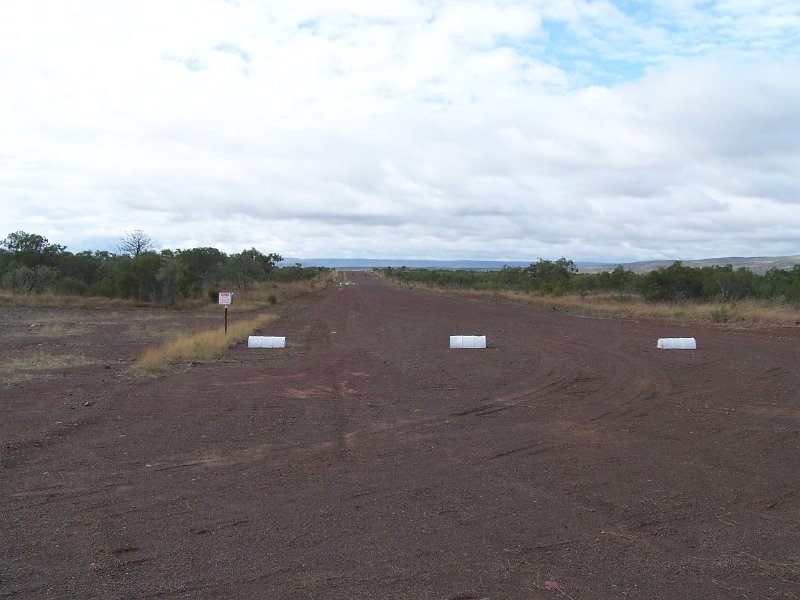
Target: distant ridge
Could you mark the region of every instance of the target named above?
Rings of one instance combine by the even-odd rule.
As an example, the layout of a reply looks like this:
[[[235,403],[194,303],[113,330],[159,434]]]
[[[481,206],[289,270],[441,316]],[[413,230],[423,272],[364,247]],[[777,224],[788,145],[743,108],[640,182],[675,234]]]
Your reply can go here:
[[[729,257],[689,260],[681,260],[683,266],[698,268],[713,266],[724,266],[731,265],[734,269],[745,268],[762,275],[773,268],[790,270],[796,265],[800,264],[800,255],[790,255],[792,256],[768,257]],[[597,273],[612,270],[619,265],[636,273],[646,273],[661,268],[667,268],[679,259],[671,260],[644,261],[625,263],[601,264],[578,264],[579,271],[585,273]]]
[[[298,263],[304,266],[312,266],[333,268],[339,270],[364,270],[389,267],[398,268],[404,266],[410,268],[483,270],[498,270],[504,267],[525,267],[539,260],[523,261],[466,260],[447,261],[443,260],[399,259],[341,258],[285,258],[279,266],[289,266]],[[721,266],[732,265],[734,269],[747,268],[758,274],[762,274],[773,268],[789,270],[800,263],[800,255],[775,257],[727,257],[680,261],[686,266],[692,267]],[[613,270],[620,265],[637,273],[644,273],[669,266],[679,259],[671,260],[642,261],[622,263],[612,262],[575,262],[580,273],[596,273]]]

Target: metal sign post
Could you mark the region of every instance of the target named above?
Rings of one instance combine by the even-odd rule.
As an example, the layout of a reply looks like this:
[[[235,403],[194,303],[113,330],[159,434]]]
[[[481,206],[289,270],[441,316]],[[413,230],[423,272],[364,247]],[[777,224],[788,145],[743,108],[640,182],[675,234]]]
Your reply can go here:
[[[219,304],[224,306],[224,331],[227,335],[227,326],[228,306],[232,304],[233,296],[233,292],[219,292]]]

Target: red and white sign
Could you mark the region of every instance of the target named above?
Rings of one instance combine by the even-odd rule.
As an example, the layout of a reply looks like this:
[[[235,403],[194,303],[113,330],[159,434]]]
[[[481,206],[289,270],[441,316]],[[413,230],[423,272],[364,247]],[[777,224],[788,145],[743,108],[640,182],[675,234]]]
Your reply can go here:
[[[219,292],[219,305],[232,305],[233,294],[232,292]]]

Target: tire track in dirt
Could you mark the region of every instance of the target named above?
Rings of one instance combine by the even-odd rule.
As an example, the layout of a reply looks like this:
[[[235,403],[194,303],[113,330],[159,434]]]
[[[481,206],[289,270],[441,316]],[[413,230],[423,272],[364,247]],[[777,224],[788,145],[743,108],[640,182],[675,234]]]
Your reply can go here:
[[[357,395],[363,393],[341,378],[346,365],[358,358],[358,352],[344,352],[357,346],[353,332],[360,329],[372,331],[376,340],[393,337],[387,324],[403,318],[403,313],[386,314],[381,310],[380,303],[369,295],[377,284],[363,277],[359,286],[340,288],[335,295],[336,310],[321,306],[323,314],[335,314],[336,324],[313,319],[311,330],[328,330],[327,344],[314,349],[325,353],[319,362],[315,362],[314,374],[321,383],[311,390],[293,391],[289,395],[328,396],[336,412],[333,417],[337,429],[335,449],[351,448],[364,438],[376,435],[397,435],[449,422],[455,416],[483,417],[518,408],[540,401],[581,401],[583,405],[599,404],[605,408],[593,414],[583,406],[581,417],[551,433],[551,438],[593,422],[618,418],[636,411],[645,412],[669,387],[663,383],[664,377],[631,356],[587,343],[561,339],[559,333],[531,338],[498,339],[506,352],[513,343],[525,348],[527,355],[538,366],[530,373],[514,373],[514,392],[488,396],[489,401],[461,411],[404,418],[346,431],[347,420],[340,409],[346,404],[342,391],[347,390]],[[416,303],[413,309],[405,311],[417,319],[426,312],[426,304],[434,305],[453,300],[435,296]],[[403,347],[383,352],[381,358],[392,358],[398,353],[413,353],[412,343],[405,338]],[[586,377],[585,364],[597,363],[600,357],[599,375]],[[315,341],[306,327],[300,345]],[[456,384],[442,387],[453,392],[460,387]],[[486,303],[473,302],[477,313]],[[419,346],[430,348],[430,344],[423,340]],[[631,373],[638,384],[631,387]],[[473,354],[475,361],[480,362],[481,354]],[[442,332],[439,345],[447,339]],[[444,355],[440,351],[436,358],[441,361]],[[506,450],[495,453],[503,457]],[[450,331],[457,331],[455,322]],[[662,380],[661,388],[655,383]],[[498,350],[496,341],[492,349]],[[613,408],[608,409],[609,399]]]
[[[278,351],[234,349],[223,359],[145,382],[116,381],[90,422],[42,446],[25,446],[4,472],[3,508],[9,531],[0,543],[4,571],[0,594],[45,597],[440,598],[537,598],[563,590],[572,597],[771,597],[800,595],[800,579],[792,563],[800,537],[796,489],[798,376],[795,366],[799,336],[791,332],[736,331],[692,324],[575,318],[535,307],[398,290],[359,274],[349,276],[358,285],[327,289],[294,310],[290,307],[258,333],[287,336],[288,348]],[[655,338],[672,330],[697,335],[702,349],[686,353],[658,353]],[[490,348],[478,351],[448,350],[448,334],[487,334]]]

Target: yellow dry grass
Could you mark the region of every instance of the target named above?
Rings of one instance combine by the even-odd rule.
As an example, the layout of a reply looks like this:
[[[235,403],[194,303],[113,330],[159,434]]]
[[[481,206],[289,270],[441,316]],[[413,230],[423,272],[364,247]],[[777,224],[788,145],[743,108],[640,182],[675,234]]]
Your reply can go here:
[[[798,308],[767,301],[747,300],[728,303],[699,303],[689,302],[673,304],[646,302],[638,295],[602,294],[549,296],[508,291],[484,291],[444,289],[412,284],[404,287],[474,297],[500,298],[548,307],[553,310],[582,315],[630,318],[649,318],[703,322],[717,322],[748,326],[800,326],[800,312]]]
[[[595,295],[583,297],[575,295],[556,297],[526,296],[525,301],[542,305],[566,312],[601,316],[668,319],[702,322],[714,322],[756,326],[765,325],[787,326],[800,324],[800,311],[791,307],[749,300],[730,303],[696,303],[690,302],[673,304],[649,303],[637,297],[606,295]]]
[[[134,364],[133,369],[142,372],[152,372],[165,371],[171,364],[199,361],[210,360],[219,356],[245,338],[258,328],[276,319],[276,315],[270,314],[263,314],[244,321],[236,321],[228,325],[227,335],[222,328],[181,335],[156,347],[146,350]]]

